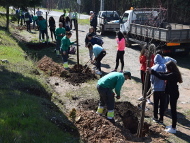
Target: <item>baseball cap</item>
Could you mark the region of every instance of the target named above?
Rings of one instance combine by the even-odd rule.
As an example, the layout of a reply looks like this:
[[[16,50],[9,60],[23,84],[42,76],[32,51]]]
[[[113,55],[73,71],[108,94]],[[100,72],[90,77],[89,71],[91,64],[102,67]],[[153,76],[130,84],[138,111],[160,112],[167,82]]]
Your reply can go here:
[[[123,74],[128,76],[131,81],[131,73],[128,71],[124,71]]]
[[[90,11],[90,14],[93,14],[93,11]]]

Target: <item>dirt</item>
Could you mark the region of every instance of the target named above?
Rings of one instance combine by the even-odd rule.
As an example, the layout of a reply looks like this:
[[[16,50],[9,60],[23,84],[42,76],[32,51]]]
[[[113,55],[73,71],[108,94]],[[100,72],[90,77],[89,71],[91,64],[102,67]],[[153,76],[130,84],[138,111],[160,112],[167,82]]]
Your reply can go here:
[[[40,50],[46,48],[56,47],[55,46],[57,45],[54,43],[26,43],[26,45],[29,49],[36,50]]]
[[[92,79],[96,79],[97,78],[94,73],[93,73],[89,67],[83,66],[79,64],[78,66],[77,64],[73,66],[69,69],[68,70],[64,69],[64,67],[59,64],[55,62],[50,58],[46,56],[45,56],[39,61],[38,61],[37,65],[39,69],[43,71],[50,76],[56,76],[66,78],[66,81],[73,85],[77,86],[80,85],[80,84]],[[58,83],[57,84],[58,86]]]

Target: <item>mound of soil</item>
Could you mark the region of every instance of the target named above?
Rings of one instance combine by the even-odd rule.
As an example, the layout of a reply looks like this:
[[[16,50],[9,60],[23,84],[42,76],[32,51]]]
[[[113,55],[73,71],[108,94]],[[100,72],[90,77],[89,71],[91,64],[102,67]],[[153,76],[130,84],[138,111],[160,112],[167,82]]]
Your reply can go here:
[[[115,123],[113,124],[109,121],[106,118],[106,113],[107,111],[105,110],[102,116],[99,115],[95,113],[98,105],[98,101],[93,99],[87,99],[87,100],[79,102],[78,106],[79,110],[80,111],[76,111],[75,122],[76,125],[79,130],[81,136],[84,141],[90,143],[102,142],[109,143],[114,143],[141,142],[164,142],[164,139],[167,135],[167,133],[162,132],[161,128],[156,125],[151,125],[146,122],[145,121],[143,129],[141,134],[145,137],[143,138],[137,138],[136,134],[138,127],[138,119],[140,116],[140,112],[138,108],[130,103],[131,102],[116,102],[115,105],[115,111],[114,109],[115,115]]]
[[[39,69],[40,69],[46,73],[47,74],[51,76],[55,76],[62,77],[66,78],[66,82],[67,81],[73,85],[77,86],[78,85],[87,81],[91,79],[96,79],[97,77],[92,73],[91,69],[85,66],[79,65],[79,68],[78,65],[74,65],[70,70],[65,70],[62,66],[57,63],[56,63],[50,58],[46,56],[44,56],[37,64]]]
[[[109,121],[105,118],[100,116],[93,111],[82,111],[82,110],[76,112],[75,124],[79,131],[81,137],[84,142],[93,143],[126,143],[128,139],[129,140],[131,139],[130,134],[131,133],[127,130],[123,130],[114,125]]]
[[[37,65],[39,69],[43,71],[47,74],[51,76],[58,76],[60,77],[62,75],[66,75],[68,74],[68,70],[67,72],[63,67],[64,66],[62,66],[57,63],[56,63],[50,58],[46,56],[45,56],[39,61],[38,61]]]

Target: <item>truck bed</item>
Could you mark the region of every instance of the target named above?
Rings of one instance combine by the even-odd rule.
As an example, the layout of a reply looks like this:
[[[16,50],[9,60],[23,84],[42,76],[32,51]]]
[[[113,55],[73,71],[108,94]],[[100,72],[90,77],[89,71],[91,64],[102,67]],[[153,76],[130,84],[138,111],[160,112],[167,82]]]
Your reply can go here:
[[[150,38],[157,40],[158,40],[169,43],[169,42],[174,43],[190,43],[190,26],[185,25],[171,24],[172,28],[171,30],[167,29],[154,27],[145,25],[136,24],[132,23],[131,25],[130,23],[130,33],[136,35],[145,37]],[[185,28],[187,29],[182,29]]]

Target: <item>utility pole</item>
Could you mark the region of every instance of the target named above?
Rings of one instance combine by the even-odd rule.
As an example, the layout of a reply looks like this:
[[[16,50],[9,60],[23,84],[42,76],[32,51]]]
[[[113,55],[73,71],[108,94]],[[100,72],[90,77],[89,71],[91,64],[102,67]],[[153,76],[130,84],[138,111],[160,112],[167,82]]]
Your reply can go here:
[[[104,11],[104,0],[100,0],[100,11]]]

